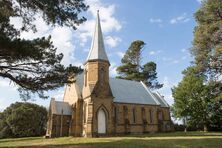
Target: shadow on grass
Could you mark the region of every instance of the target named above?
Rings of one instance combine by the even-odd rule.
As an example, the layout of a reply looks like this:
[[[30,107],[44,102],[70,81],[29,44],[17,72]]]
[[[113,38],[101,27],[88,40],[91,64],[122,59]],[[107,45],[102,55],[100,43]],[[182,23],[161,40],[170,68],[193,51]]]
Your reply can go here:
[[[170,132],[166,133],[154,133],[138,134],[131,134],[127,135],[127,137],[139,137],[143,138],[148,137],[182,137],[180,136],[184,137],[188,137],[192,136],[193,137],[197,136],[195,137],[202,136],[200,137],[209,136],[222,136],[222,132]],[[126,137],[126,136],[125,134],[124,136],[120,136],[122,137]]]
[[[10,138],[4,139],[0,139],[0,143],[5,142],[12,142],[19,141],[17,142],[22,141],[27,141],[36,140],[43,139],[43,137],[27,137],[23,138]]]
[[[69,143],[65,144],[55,144],[39,145],[21,146],[22,147],[36,147],[51,148],[58,147],[65,148],[69,147],[73,148],[77,147],[86,148],[90,147],[95,148],[106,148],[119,147],[124,148],[143,147],[166,148],[183,147],[187,147],[191,148],[195,147],[207,148],[209,147],[220,148],[222,144],[222,139],[220,138],[215,138],[213,139],[181,139],[171,140],[173,139],[167,140],[160,140],[136,139],[123,139],[115,141],[103,142],[99,142],[93,143],[89,142],[85,143],[79,143],[73,144]],[[17,147],[21,147],[19,146],[14,146]]]

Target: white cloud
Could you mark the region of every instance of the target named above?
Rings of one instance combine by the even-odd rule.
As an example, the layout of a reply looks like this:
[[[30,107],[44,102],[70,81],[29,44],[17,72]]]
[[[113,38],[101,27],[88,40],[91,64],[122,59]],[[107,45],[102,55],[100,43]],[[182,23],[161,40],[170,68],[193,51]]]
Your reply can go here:
[[[1,80],[0,83],[0,87],[5,87],[10,85],[10,81],[8,81],[4,79],[0,79]]]
[[[64,90],[60,90],[62,89],[58,90],[58,92],[57,92],[54,94],[53,94],[52,98],[55,98],[57,100],[63,100],[64,92]]]
[[[99,10],[100,18],[103,30],[104,33],[116,30],[117,31],[121,29],[122,27],[119,21],[113,16],[115,12],[116,8],[116,5],[112,4],[110,4],[112,5],[103,3],[99,0],[88,0],[86,1],[90,6],[89,10],[92,15],[93,15],[95,19],[96,17],[97,10]]]
[[[75,47],[73,43],[72,42],[73,35],[72,30],[67,27],[57,27],[53,29],[51,33],[53,44],[56,48],[57,46],[57,53],[63,53],[64,57],[62,60],[62,63],[66,65],[68,65],[74,62],[75,61],[74,50],[75,52]]]
[[[174,64],[178,64],[180,62],[177,60],[173,60],[172,63]]]
[[[112,4],[106,4],[101,2],[101,0],[86,0],[86,2],[90,7],[88,11],[90,15],[94,16],[93,17],[89,19],[84,23],[78,27],[77,34],[78,38],[79,38],[82,45],[86,45],[84,44],[90,39],[91,39],[94,29],[97,10],[99,10],[100,17],[102,29],[103,33],[107,33],[115,31],[119,31],[122,27],[122,26],[119,20],[116,19],[116,17],[114,17],[114,14],[116,9],[116,5]]]
[[[125,53],[120,51],[116,52],[116,54],[121,58],[123,58]]]
[[[156,53],[154,51],[150,51],[149,54],[150,55],[154,55]]]
[[[195,0],[199,3],[202,3],[204,1],[202,0]]]
[[[0,108],[0,112],[4,111],[4,109],[10,105],[10,102],[8,102],[9,98],[7,98],[1,97],[0,100],[0,104],[1,104]]]
[[[110,36],[106,36],[105,39],[105,43],[111,47],[111,48],[115,47],[122,41],[121,38],[117,37],[113,36],[115,37]]]
[[[78,27],[78,29],[74,31],[72,28],[65,27],[61,27],[57,26],[53,28],[47,25],[43,20],[39,14],[36,15],[36,20],[32,23],[35,24],[38,31],[35,34],[31,31],[27,32],[23,32],[21,33],[21,37],[27,39],[33,39],[39,37],[47,36],[52,35],[52,39],[53,43],[57,49],[57,53],[64,53],[64,57],[61,63],[67,65],[71,63],[76,63],[76,61],[74,53],[76,48],[74,45],[73,40],[75,40],[77,44],[83,47],[84,47],[86,42],[90,39],[91,39],[94,29],[95,25],[95,21],[97,10],[101,11],[100,12],[100,17],[101,21],[102,29],[104,33],[107,33],[115,31],[119,31],[122,27],[120,22],[114,16],[115,11],[117,7],[113,4],[106,4],[101,2],[101,0],[86,0],[86,3],[91,6],[90,7],[88,11],[88,12],[92,17]],[[122,40],[118,37],[113,37],[109,36],[106,41],[107,41],[107,43],[110,47],[114,47],[118,45],[118,44]],[[11,24],[14,24],[16,28],[21,28],[22,26],[22,20],[19,18],[15,17],[10,19]]]
[[[180,50],[182,51],[180,52],[186,52],[188,50],[184,48]]]
[[[57,53],[63,53],[64,56],[61,64],[68,65],[74,62],[74,55],[75,47],[72,41],[73,37],[73,33],[72,28],[65,27],[61,27],[57,26],[53,28],[47,25],[40,16],[36,15],[37,20],[32,23],[36,25],[37,31],[36,33],[33,33],[33,31],[23,32],[21,34],[21,38],[28,39],[32,39],[40,37],[47,37],[50,35],[51,35],[53,43],[53,44],[57,49]],[[21,26],[21,22],[22,20],[18,18],[11,18],[11,23],[15,25],[16,28],[20,28]]]
[[[171,65],[173,64],[177,64],[181,61],[179,60],[168,57],[162,57],[162,60],[167,63]],[[182,57],[183,61],[184,59],[183,58],[185,57]]]
[[[22,18],[18,17],[10,17],[10,23],[15,25],[13,26],[18,29],[20,29],[22,26]]]
[[[167,76],[164,76],[163,84],[164,84],[162,88],[159,90],[170,89],[177,84],[174,84],[176,83],[171,82]]]
[[[115,77],[117,74],[116,67],[117,69],[117,64],[115,62],[111,62],[111,65],[109,71],[110,71],[110,75],[113,77]]]
[[[1,77],[0,82],[0,88],[2,89],[6,88],[11,91],[16,91],[17,87],[18,88],[15,84],[15,83],[7,79],[2,79]]]
[[[164,62],[168,62],[172,60],[172,58],[166,57],[162,57],[162,59]]]
[[[167,102],[168,103],[171,105],[173,104],[174,100],[172,96],[171,88],[176,85],[176,83],[171,81],[169,78],[170,77],[164,76],[163,82],[161,83],[163,83],[163,87],[158,90],[164,97],[164,98]]]
[[[156,18],[158,19],[152,18],[151,17],[149,21],[151,22],[149,23],[162,23],[163,22],[162,19]]]
[[[182,59],[183,60],[187,59],[187,56],[183,56]]]
[[[162,50],[158,50],[156,51],[151,51],[150,50],[149,55],[156,55],[162,52]]]
[[[186,13],[185,13],[181,15],[171,19],[170,22],[170,24],[172,24],[185,23],[187,22],[191,19],[189,18],[188,18]]]

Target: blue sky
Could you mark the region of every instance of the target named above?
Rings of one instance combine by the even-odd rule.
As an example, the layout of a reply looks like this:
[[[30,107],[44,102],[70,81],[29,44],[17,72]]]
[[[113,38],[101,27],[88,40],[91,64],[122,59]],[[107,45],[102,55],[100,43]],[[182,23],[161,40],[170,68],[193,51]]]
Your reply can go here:
[[[37,27],[38,31],[35,35],[31,32],[22,32],[22,38],[31,39],[37,37],[52,35],[52,39],[55,45],[58,49],[58,53],[62,52],[64,55],[63,64],[67,65],[71,63],[75,65],[80,65],[85,62],[91,43],[91,39],[94,28],[96,14],[96,10],[99,9],[100,13],[101,22],[105,43],[107,53],[111,64],[110,70],[110,74],[113,78],[116,74],[115,68],[120,64],[121,58],[132,41],[137,40],[143,40],[146,44],[143,55],[143,62],[152,61],[157,63],[158,80],[165,85],[158,91],[165,96],[165,98],[169,104],[173,104],[173,99],[171,95],[171,88],[176,85],[182,78],[182,70],[189,66],[192,59],[189,53],[189,48],[191,47],[193,36],[193,30],[196,24],[194,19],[193,14],[200,6],[200,0],[142,0],[138,1],[128,0],[87,0],[87,2],[91,7],[86,13],[82,14],[87,17],[88,21],[82,25],[75,31],[70,28],[64,27],[58,27],[53,28],[46,25],[38,15],[36,15],[37,20],[34,22]],[[20,100],[16,87],[13,83],[5,79],[0,79],[0,112],[12,103]],[[51,97],[55,97],[57,101],[62,99],[65,88],[61,88],[55,91],[46,93]],[[48,107],[50,99],[44,100],[37,98],[33,98],[32,102]],[[10,22],[17,27],[21,27],[21,20],[18,18],[12,18]]]

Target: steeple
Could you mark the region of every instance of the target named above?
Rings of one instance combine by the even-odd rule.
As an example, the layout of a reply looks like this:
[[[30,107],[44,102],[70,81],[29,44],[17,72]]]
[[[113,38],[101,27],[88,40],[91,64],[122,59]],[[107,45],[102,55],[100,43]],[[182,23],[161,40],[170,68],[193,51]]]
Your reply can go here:
[[[105,48],[103,38],[101,27],[100,23],[99,10],[97,10],[97,16],[95,28],[94,34],[93,36],[91,48],[87,58],[87,61],[94,60],[102,60],[110,62],[109,61],[107,55],[105,51]]]

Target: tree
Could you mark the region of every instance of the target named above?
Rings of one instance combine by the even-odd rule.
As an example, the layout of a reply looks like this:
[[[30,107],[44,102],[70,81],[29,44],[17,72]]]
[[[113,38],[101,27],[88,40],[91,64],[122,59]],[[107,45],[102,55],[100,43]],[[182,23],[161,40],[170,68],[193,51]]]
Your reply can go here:
[[[212,130],[218,130],[222,131],[222,83],[214,80],[210,80],[207,84],[207,95],[209,99],[210,103],[208,104],[209,110],[209,128]]]
[[[33,23],[36,18],[34,14],[38,13],[48,25],[55,26],[57,25],[62,26],[67,26],[76,29],[76,25],[83,23],[86,19],[83,17],[79,17],[79,13],[86,11],[88,7],[84,4],[83,0],[37,0],[39,1],[33,0],[2,0],[0,3],[0,77],[8,79],[18,85],[21,96],[25,99],[30,98],[30,93],[37,93],[40,97],[45,98],[44,91],[51,90],[61,87],[65,83],[70,83],[72,79],[67,79],[72,75],[81,71],[81,68],[70,65],[69,67],[64,67],[61,63],[63,56],[62,54],[56,54],[56,49],[53,45],[49,37],[35,38],[37,39],[29,40],[21,39],[19,34],[23,31],[27,31],[31,30],[34,32],[38,31]],[[11,17],[21,17],[23,25],[20,29],[16,29],[10,22]]]
[[[203,102],[205,98],[201,98],[205,96],[200,94],[202,94],[205,90],[206,89],[204,85],[203,84],[203,77],[197,75],[194,67],[190,67],[183,71],[183,74],[184,76],[182,80],[178,85],[178,86],[173,88],[172,90],[172,94],[174,98],[173,111],[174,116],[177,118],[185,120],[185,123],[191,124],[197,121],[200,121],[200,118],[202,119],[203,115],[205,120],[206,113],[203,113],[203,108],[201,107],[202,105],[203,107]],[[196,121],[193,117],[193,115],[200,117]],[[200,105],[201,106],[200,107],[196,107]]]
[[[24,102],[17,102],[13,104],[12,104],[3,111],[0,115],[0,138],[13,137],[18,137],[37,136],[43,135],[45,134],[47,119],[47,111],[45,107],[39,106],[40,105]]]
[[[208,75],[212,77],[211,78],[216,76],[220,76],[222,72],[222,38],[221,33],[222,35],[222,1],[220,0],[204,0],[200,9],[195,13],[195,17],[197,22],[197,26],[195,28],[194,32],[194,36],[192,52],[195,58],[195,62],[199,71]]]
[[[159,84],[157,80],[156,63],[152,62],[147,62],[146,64],[142,65],[141,66],[142,60],[142,54],[145,44],[144,42],[140,40],[135,40],[137,41],[133,41],[129,47],[121,61],[122,65],[117,68],[117,71],[119,75],[117,78],[126,79],[128,80],[143,81],[148,87],[153,88],[158,88],[162,87],[162,84]]]
[[[191,53],[195,58],[194,62],[196,67],[197,72],[205,77],[204,82],[208,93],[206,95],[207,100],[207,104],[209,111],[208,116],[209,114],[209,126],[213,126],[216,127],[221,124],[221,107],[222,98],[221,94],[222,86],[221,80],[222,68],[222,35],[221,37],[222,31],[222,0],[204,0],[199,10],[195,14],[195,18],[197,22],[197,26],[195,27],[194,32],[193,48],[191,49]]]
[[[178,85],[178,86],[173,88],[172,90],[172,94],[174,98],[173,111],[174,116],[177,118],[181,119],[185,119],[185,123],[186,123],[191,126],[195,126],[198,128],[204,127],[204,131],[207,131],[209,126],[212,125],[217,125],[217,122],[221,120],[222,114],[221,112],[217,112],[222,110],[220,108],[221,102],[219,98],[221,98],[221,92],[214,89],[217,87],[218,83],[211,81],[210,83],[206,83],[204,75],[199,74],[198,70],[194,67],[188,67],[183,73],[184,76],[182,80]],[[216,122],[211,119],[215,119],[214,115],[215,116],[221,118],[216,120]]]

